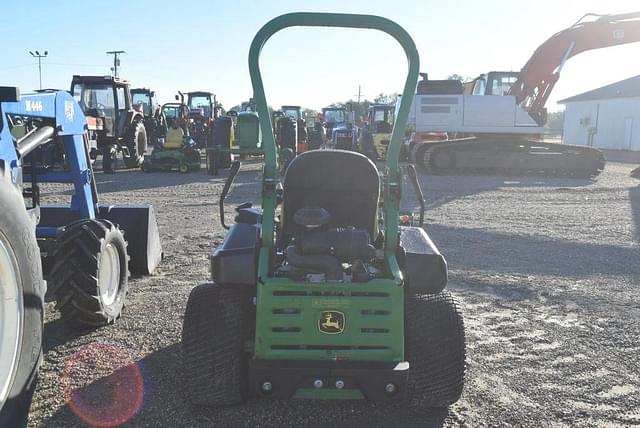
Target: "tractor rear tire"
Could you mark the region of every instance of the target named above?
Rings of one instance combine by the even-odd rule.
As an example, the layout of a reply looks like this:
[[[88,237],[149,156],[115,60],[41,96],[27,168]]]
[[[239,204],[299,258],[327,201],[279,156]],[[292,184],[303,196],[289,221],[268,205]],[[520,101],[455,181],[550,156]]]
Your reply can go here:
[[[284,176],[288,168],[289,164],[293,161],[296,156],[294,151],[290,148],[287,147],[280,150],[279,156],[280,170],[280,176]]]
[[[416,295],[406,297],[406,330],[407,355],[410,365],[408,400],[414,400],[422,407],[446,407],[456,402],[461,396],[464,384],[466,351],[463,319],[456,301],[446,290],[437,294],[420,296]]]
[[[0,203],[3,207],[0,211],[0,427],[26,427],[28,413],[36,383],[37,375],[42,353],[44,283],[42,273],[40,254],[35,235],[35,227],[25,211],[23,198],[0,167]]]
[[[127,148],[128,154],[123,153],[123,158],[126,168],[138,168],[143,162],[148,143],[146,129],[142,121],[138,121],[133,123],[125,138],[124,144]]]
[[[189,297],[184,319],[182,335],[183,365],[188,397],[192,404],[199,406],[218,407],[241,404],[246,400],[248,384],[248,356],[245,350],[245,342],[250,336],[250,292],[244,287],[230,286],[226,287],[211,283],[203,283],[193,289]]]
[[[62,318],[71,324],[84,327],[89,326],[94,327],[111,324],[120,317],[125,301],[128,289],[128,264],[127,245],[121,230],[111,222],[101,219],[81,219],[67,226],[59,237],[52,255],[54,260],[50,275],[50,282],[57,301],[56,306],[61,312]]]

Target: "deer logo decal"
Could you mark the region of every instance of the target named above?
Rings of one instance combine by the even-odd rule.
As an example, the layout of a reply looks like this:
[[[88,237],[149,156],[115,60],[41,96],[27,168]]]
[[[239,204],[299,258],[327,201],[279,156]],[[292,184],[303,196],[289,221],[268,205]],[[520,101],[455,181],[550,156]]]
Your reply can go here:
[[[344,313],[339,311],[333,310],[321,311],[320,317],[318,321],[318,328],[321,333],[328,334],[340,334],[344,331],[345,325],[345,317]]]

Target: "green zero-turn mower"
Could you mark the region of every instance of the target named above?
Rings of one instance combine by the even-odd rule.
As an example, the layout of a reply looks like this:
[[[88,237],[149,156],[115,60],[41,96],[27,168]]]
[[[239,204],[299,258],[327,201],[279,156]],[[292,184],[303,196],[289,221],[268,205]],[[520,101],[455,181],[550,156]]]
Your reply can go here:
[[[404,171],[397,165],[401,140],[418,77],[419,57],[411,37],[398,25],[383,17],[339,14],[291,13],[271,20],[255,36],[249,54],[249,66],[261,128],[265,160],[262,190],[262,210],[245,203],[237,207],[236,223],[228,227],[224,223],[224,199],[241,164],[234,162],[220,199],[222,224],[229,229],[224,241],[211,256],[212,281],[193,288],[187,304],[182,335],[185,377],[190,400],[197,405],[224,406],[242,403],[249,396],[281,398],[342,399],[413,402],[426,407],[448,406],[458,400],[463,388],[465,365],[465,345],[463,321],[456,302],[444,289],[447,279],[446,262],[422,227],[401,226],[398,221]],[[398,116],[389,143],[385,171],[379,171],[373,162],[360,153],[340,150],[319,150],[302,153],[293,160],[282,178],[278,176],[277,153],[258,61],[262,47],[275,32],[294,26],[363,28],[383,31],[394,37],[405,50],[409,66]],[[420,194],[414,170],[410,170],[409,179]]]
[[[178,103],[167,103],[162,106],[161,115],[165,118],[164,121],[167,125],[152,152],[150,156],[147,156],[141,166],[142,170],[146,172],[157,171],[166,171],[177,170],[183,173],[191,171],[196,171],[200,169],[200,152],[190,134],[188,124],[189,109],[186,104]]]

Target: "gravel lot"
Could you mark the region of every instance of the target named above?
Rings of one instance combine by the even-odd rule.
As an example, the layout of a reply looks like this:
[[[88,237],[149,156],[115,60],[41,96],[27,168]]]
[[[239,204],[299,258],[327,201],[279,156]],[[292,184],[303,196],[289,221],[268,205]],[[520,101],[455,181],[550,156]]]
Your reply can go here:
[[[241,407],[209,411],[191,408],[184,400],[180,363],[180,338],[183,313],[190,289],[208,277],[208,255],[225,236],[217,218],[217,199],[225,177],[210,177],[204,172],[188,174],[121,171],[114,175],[97,174],[102,201],[112,203],[151,203],[155,208],[166,258],[153,276],[130,279],[130,293],[124,315],[115,325],[80,335],[61,323],[52,303],[47,306],[44,360],[30,420],[30,426],[107,426],[125,422],[125,426],[331,426],[550,425],[640,425],[640,188],[638,181],[627,177],[632,165],[613,163],[595,180],[535,178],[421,176],[428,205],[427,229],[449,262],[451,291],[462,301],[468,340],[468,378],[462,399],[448,410],[402,409],[359,402],[253,401]],[[255,165],[244,167],[229,199],[229,213],[235,203],[259,198],[260,169]],[[48,188],[51,202],[64,201],[68,193],[61,185]],[[407,190],[406,206],[416,204]]]

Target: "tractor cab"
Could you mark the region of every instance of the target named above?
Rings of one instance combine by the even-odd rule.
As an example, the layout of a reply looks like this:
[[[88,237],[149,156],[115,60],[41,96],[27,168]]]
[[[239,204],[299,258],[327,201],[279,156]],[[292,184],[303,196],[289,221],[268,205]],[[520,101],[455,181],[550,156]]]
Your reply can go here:
[[[288,117],[292,119],[297,121],[302,119],[302,110],[300,106],[282,106],[281,109],[285,117]]]
[[[156,97],[155,91],[145,88],[137,88],[131,90],[132,100],[134,108],[138,109],[144,114],[145,118],[152,117],[157,111],[159,106]]]
[[[105,131],[106,135],[115,137],[122,134],[125,126],[128,113],[132,108],[130,91],[128,82],[108,76],[74,76],[71,88],[71,93],[79,104],[86,117],[95,119],[95,126]]]
[[[166,124],[161,113],[160,105],[158,104],[155,91],[146,88],[131,89],[132,103],[135,110],[143,114],[144,118],[144,124],[149,138],[155,146],[161,142],[159,140],[166,129]]]
[[[395,105],[379,104],[374,104],[369,107],[367,114],[367,129],[374,133],[385,133],[390,134],[393,128],[395,117]]]
[[[347,112],[344,107],[327,107],[322,109],[322,114],[324,125],[326,132],[326,138],[331,140],[333,128],[337,126],[346,122]]]
[[[188,97],[187,104],[190,110],[190,116],[194,117],[200,116],[212,121],[215,117],[215,105],[216,99],[215,94],[208,92],[191,92],[187,93]]]
[[[126,166],[130,168],[137,168],[143,160],[147,145],[147,133],[144,114],[133,107],[129,82],[112,76],[85,76],[73,75],[71,87],[71,93],[82,109],[87,121],[92,159],[96,157],[99,150],[103,155],[103,167],[106,172],[113,172],[117,152],[121,152]]]
[[[216,97],[214,93],[203,91],[196,91],[184,94],[179,91],[180,97],[176,96],[176,100],[181,99],[183,103],[186,94],[186,103],[189,109],[189,125],[191,134],[200,149],[208,146],[211,139],[212,126],[213,122],[218,116]]]
[[[395,120],[395,105],[390,104],[375,104],[368,107],[366,125],[363,131],[360,146],[361,151],[374,160],[382,160],[386,159],[386,154]]]

